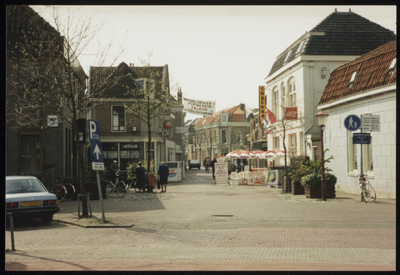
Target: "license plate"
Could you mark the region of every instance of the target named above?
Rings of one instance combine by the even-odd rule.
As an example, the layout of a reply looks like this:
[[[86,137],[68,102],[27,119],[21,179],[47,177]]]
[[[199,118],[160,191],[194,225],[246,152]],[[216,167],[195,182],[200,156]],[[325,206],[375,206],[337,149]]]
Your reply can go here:
[[[33,201],[29,202],[22,202],[21,205],[23,207],[38,206],[42,205],[41,204],[41,201]]]

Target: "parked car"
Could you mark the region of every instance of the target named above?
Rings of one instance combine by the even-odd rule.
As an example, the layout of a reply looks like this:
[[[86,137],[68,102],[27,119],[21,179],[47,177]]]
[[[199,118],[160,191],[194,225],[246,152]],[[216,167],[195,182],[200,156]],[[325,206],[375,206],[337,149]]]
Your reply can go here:
[[[53,215],[59,211],[58,202],[56,195],[48,192],[44,185],[35,177],[31,176],[6,176],[6,212],[11,213],[16,220],[38,218],[47,223],[53,219]]]
[[[189,165],[189,170],[192,168],[196,168],[200,169],[201,168],[201,164],[200,164],[199,160],[190,160]]]

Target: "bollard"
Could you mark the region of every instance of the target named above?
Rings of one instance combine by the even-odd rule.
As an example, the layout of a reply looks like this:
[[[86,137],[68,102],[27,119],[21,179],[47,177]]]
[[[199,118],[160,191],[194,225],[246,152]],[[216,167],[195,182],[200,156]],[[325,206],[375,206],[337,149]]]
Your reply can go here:
[[[14,238],[14,233],[13,218],[12,213],[7,213],[8,219],[9,217],[9,222],[11,238],[12,251],[16,251],[15,247]]]
[[[78,194],[77,200],[78,202],[78,220],[80,217],[80,198],[82,197],[86,197],[86,200],[88,204],[89,214],[90,212],[90,217],[92,217],[92,212],[90,202],[90,194],[92,193],[87,193],[85,194]],[[83,212],[82,215],[83,217]]]

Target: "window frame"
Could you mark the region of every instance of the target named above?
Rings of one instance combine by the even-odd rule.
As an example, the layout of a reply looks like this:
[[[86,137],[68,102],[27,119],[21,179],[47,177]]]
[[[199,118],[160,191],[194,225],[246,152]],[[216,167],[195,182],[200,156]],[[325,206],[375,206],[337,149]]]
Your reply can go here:
[[[225,143],[228,142],[228,130],[224,129],[221,129],[221,143]],[[225,138],[225,142],[224,140]]]
[[[111,108],[111,132],[126,132],[126,113],[125,106],[123,105],[112,105]],[[120,121],[120,114],[116,114],[118,115],[118,125],[116,126],[114,124],[114,107],[122,107],[123,109],[123,130],[121,130]],[[115,130],[114,127],[119,127],[117,128],[120,130]]]
[[[296,84],[295,86],[296,81],[294,77],[291,77],[288,82],[288,99],[287,99],[289,107],[295,107],[297,103],[296,100]],[[294,97],[294,101],[293,99]]]
[[[274,116],[279,117],[279,91],[278,86],[275,86],[272,91],[272,101],[273,105],[272,112],[276,115]]]

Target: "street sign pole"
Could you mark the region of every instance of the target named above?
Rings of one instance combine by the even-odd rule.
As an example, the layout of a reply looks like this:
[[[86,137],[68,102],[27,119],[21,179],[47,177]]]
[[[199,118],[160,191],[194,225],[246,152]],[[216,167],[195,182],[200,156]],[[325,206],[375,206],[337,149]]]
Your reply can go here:
[[[103,197],[99,172],[99,170],[104,170],[104,161],[103,156],[102,145],[100,139],[100,135],[98,123],[97,121],[89,119],[88,121],[89,127],[89,136],[91,151],[92,169],[96,171],[97,182],[100,201],[101,206],[102,216],[103,223],[105,223],[105,218],[103,201]]]
[[[99,172],[100,171],[96,170],[97,181],[98,185],[99,196],[101,205],[102,216],[102,220],[104,224],[105,222],[105,216],[104,211],[103,200],[101,184]]]

